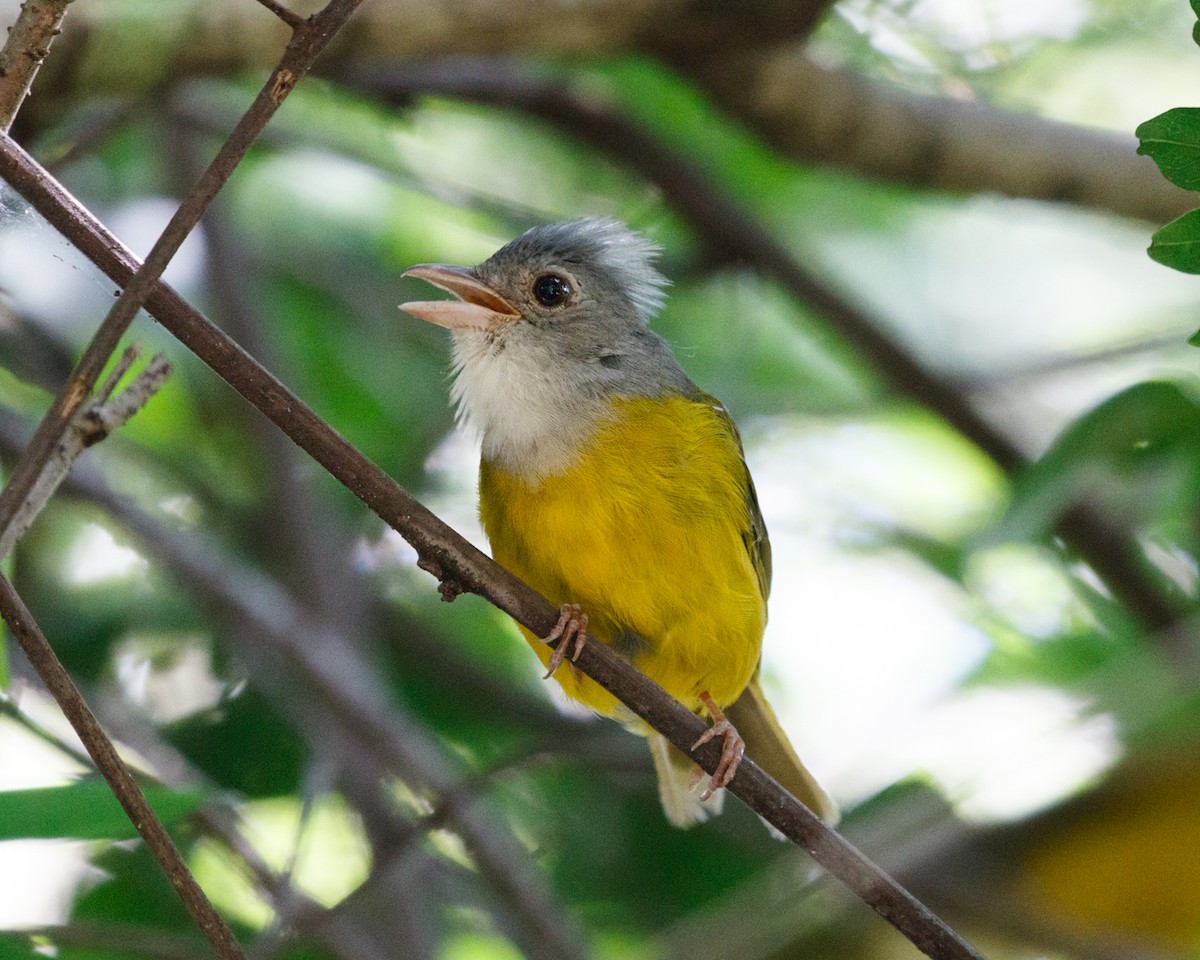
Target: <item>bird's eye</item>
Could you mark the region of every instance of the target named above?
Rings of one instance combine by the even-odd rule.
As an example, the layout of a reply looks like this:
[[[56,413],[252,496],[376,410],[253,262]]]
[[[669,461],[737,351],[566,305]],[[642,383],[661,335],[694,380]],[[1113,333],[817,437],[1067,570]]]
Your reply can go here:
[[[533,282],[532,291],[535,298],[541,305],[548,307],[555,307],[560,306],[567,302],[572,293],[571,285],[566,279],[559,275],[551,273],[539,275]]]

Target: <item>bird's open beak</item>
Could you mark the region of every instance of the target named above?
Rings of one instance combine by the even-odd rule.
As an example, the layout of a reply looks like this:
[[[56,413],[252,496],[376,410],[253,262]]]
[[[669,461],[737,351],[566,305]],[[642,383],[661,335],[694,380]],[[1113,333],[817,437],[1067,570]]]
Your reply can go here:
[[[459,299],[449,300],[409,302],[400,305],[400,309],[420,319],[455,330],[489,330],[518,319],[520,314],[510,303],[473,275],[467,268],[436,264],[424,264],[411,267],[402,276],[420,278],[452,294]]]

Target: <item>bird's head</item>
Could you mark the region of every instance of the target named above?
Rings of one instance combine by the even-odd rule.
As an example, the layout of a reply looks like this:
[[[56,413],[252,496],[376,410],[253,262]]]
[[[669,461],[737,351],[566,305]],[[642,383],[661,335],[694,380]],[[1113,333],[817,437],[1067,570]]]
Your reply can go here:
[[[530,229],[474,268],[429,263],[409,268],[404,275],[424,280],[452,294],[456,299],[404,303],[400,308],[418,318],[449,328],[455,336],[455,397],[461,410],[482,432],[485,447],[558,430],[577,434],[613,396],[653,395],[694,389],[661,339],[649,330],[646,323],[663,302],[666,281],[653,265],[658,249],[651,241],[611,218],[587,218]]]
[[[456,300],[409,302],[400,307],[408,313],[461,334],[484,333],[496,341],[513,336],[513,325],[524,325],[561,338],[574,337],[577,327],[606,326],[616,335],[624,328],[645,324],[662,303],[667,282],[652,264],[659,249],[651,242],[614,219],[586,218],[533,228],[501,248],[487,260],[475,267],[423,264],[409,268],[403,275],[423,279],[456,296]]]

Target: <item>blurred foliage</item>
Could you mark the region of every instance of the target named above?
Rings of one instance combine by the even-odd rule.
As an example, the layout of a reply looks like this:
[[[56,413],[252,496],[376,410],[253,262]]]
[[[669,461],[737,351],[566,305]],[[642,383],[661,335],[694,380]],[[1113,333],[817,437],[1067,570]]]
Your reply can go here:
[[[1055,518],[1081,499],[1133,526],[1155,569],[1193,603],[1200,543],[1200,384],[1186,343],[1200,297],[1193,281],[1145,263],[1146,225],[990,197],[938,197],[790,161],[774,153],[669,66],[634,57],[544,66],[605,95],[695,164],[829,285],[842,291],[1037,458],[1030,470],[1009,478],[950,426],[896,395],[854,345],[749,263],[712,265],[690,224],[631,168],[519,112],[421,96],[393,110],[330,80],[306,79],[238,171],[167,278],[366,454],[475,539],[473,449],[452,424],[444,334],[398,314],[395,305],[424,292],[399,274],[412,262],[476,262],[530,224],[587,213],[619,216],[660,242],[672,297],[656,324],[694,378],[740,420],[773,542],[776,571],[764,674],[803,753],[848,809],[846,833],[997,958],[1200,957],[1194,758],[1200,734],[1195,636],[1151,637],[1054,535]],[[320,921],[331,916],[402,957],[472,960],[540,955],[526,921],[427,792],[332,718],[352,708],[257,641],[261,634],[313,626],[303,641],[352,649],[418,745],[429,745],[582,931],[591,957],[765,957],[906,958],[912,950],[879,919],[811,875],[805,856],[774,841],[735,800],[711,825],[680,833],[662,819],[644,746],[617,727],[561,711],[508,620],[472,596],[446,607],[405,546],[161,329],[142,317],[132,336],[175,363],[175,376],[122,433],[94,449],[20,545],[10,571],[20,591],[103,719],[162,785],[151,788],[179,843],[256,955],[308,959],[341,956]],[[921,92],[977,98],[1081,122],[1130,129],[1129,103],[1186,38],[1182,0],[1025,5],[843,1],[812,40],[817,54]],[[0,843],[0,927],[102,924],[194,940],[196,932],[142,846],[132,843],[100,784],[46,743],[64,736],[26,663],[12,651],[0,725],[0,836],[74,839],[75,874],[38,866],[47,846]],[[262,80],[213,74],[165,83],[156,97],[80,99],[27,145],[130,246],[143,251]],[[6,469],[112,297],[111,287],[8,193],[0,194],[0,441]],[[1142,126],[1143,147],[1178,184],[1196,186],[1196,111],[1174,111]],[[258,876],[193,814],[199,803],[233,807],[271,877]],[[131,951],[2,934],[0,960],[51,947],[65,960],[131,956]],[[316,908],[263,892],[272,879],[290,881]],[[1171,265],[1199,249],[1187,217]],[[44,887],[43,907],[16,897]]]
[[[0,839],[31,838],[115,839],[134,839],[138,835],[105,782],[98,778],[77,781],[67,786],[0,792]],[[163,788],[149,788],[143,791],[159,818],[166,824],[172,823],[196,809],[206,800],[202,794],[188,794]]]

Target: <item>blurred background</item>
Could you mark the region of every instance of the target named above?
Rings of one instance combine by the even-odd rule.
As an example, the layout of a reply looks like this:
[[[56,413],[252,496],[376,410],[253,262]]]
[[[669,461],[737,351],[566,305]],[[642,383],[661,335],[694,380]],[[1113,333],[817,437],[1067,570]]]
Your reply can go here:
[[[1170,107],[1200,103],[1200,54],[1184,0],[843,0],[835,4],[750,0],[731,9],[688,0],[369,2],[286,103],[168,271],[166,278],[354,444],[475,543],[476,440],[456,429],[448,400],[448,337],[395,309],[426,291],[399,274],[414,262],[476,263],[529,225],[590,213],[619,217],[659,242],[671,299],[655,322],[695,381],[722,400],[740,424],[775,553],[764,682],[802,756],[845,808],[844,833],[994,959],[1200,958],[1200,630],[1194,618],[1200,524],[1200,389],[1190,337],[1200,325],[1200,283],[1145,257],[1152,229],[1197,205],[1136,154],[1135,126]],[[89,452],[9,560],[9,574],[97,712],[145,777],[203,886],[257,958],[910,958],[916,950],[731,799],[722,818],[684,833],[661,818],[646,748],[618,727],[562,705],[508,619],[474,596],[444,604],[410,548],[145,315],[128,338],[169,356],[176,373],[129,427]],[[12,134],[141,256],[261,85],[287,34],[252,0],[75,4]],[[14,644],[7,646],[0,681],[0,957],[201,957],[207,950]],[[113,285],[8,189],[0,185],[0,460],[10,466],[112,301]]]

